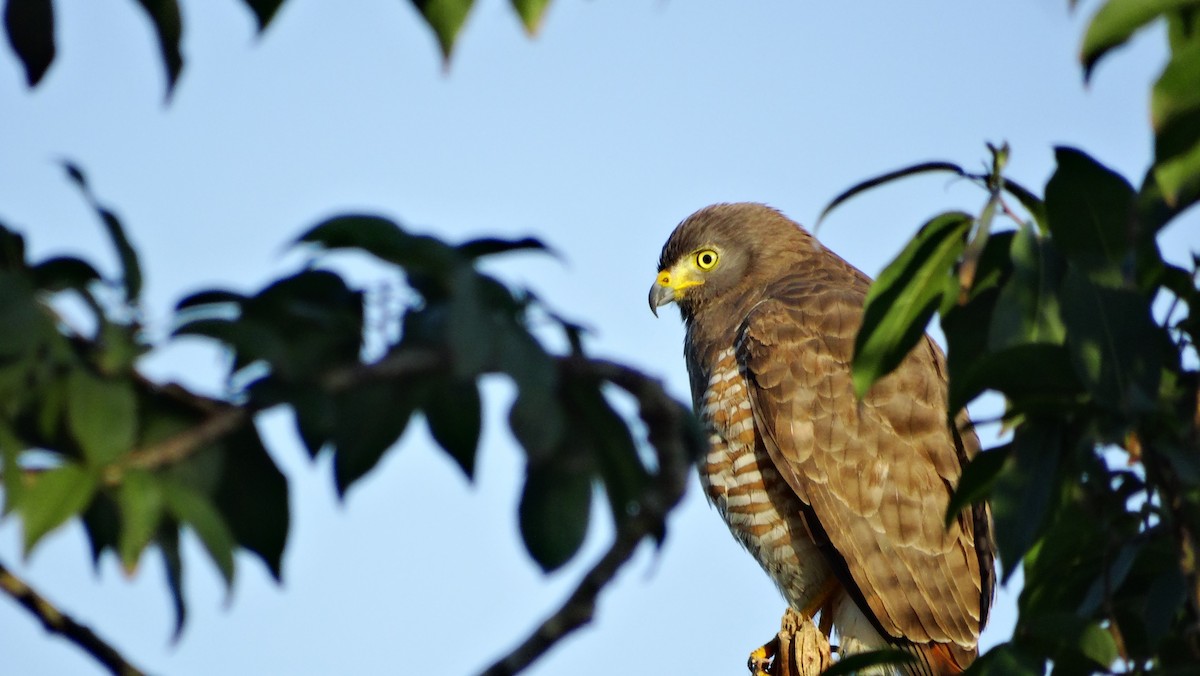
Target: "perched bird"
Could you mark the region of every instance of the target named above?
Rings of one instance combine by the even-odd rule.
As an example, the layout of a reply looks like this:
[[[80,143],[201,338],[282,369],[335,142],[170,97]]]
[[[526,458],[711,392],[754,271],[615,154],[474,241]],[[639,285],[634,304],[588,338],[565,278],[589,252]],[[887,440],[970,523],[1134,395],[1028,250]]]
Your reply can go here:
[[[676,227],[664,246],[648,301],[653,311],[668,303],[677,304],[686,327],[685,355],[695,410],[708,434],[709,450],[699,462],[701,484],[732,532],[762,566],[795,611],[810,619],[820,611],[823,629],[836,628],[842,655],[891,647],[903,649],[916,658],[901,673],[932,675],[959,673],[975,659],[979,634],[987,618],[995,583],[989,515],[984,505],[965,509],[947,529],[944,525],[948,501],[966,463],[980,447],[965,418],[948,420],[944,354],[926,335],[894,372],[877,382],[860,401],[854,393],[850,366],[870,279],[777,211],[761,204],[717,204],[696,212]]]

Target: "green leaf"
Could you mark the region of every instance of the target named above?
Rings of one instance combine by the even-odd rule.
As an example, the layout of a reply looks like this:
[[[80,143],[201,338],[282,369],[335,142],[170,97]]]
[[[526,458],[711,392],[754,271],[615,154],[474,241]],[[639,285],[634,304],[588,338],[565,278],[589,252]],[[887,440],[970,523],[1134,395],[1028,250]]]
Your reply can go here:
[[[998,476],[1012,455],[1012,444],[1005,445],[981,452],[964,467],[958,483],[950,499],[945,516],[945,524],[947,528],[958,518],[964,508],[988,498]]]
[[[368,382],[340,394],[336,398],[338,412],[334,430],[333,440],[336,447],[334,461],[335,483],[339,496],[344,496],[351,485],[375,467],[385,451],[397,441],[404,431],[415,407],[419,402],[416,393],[393,382]]]
[[[86,199],[101,219],[116,250],[122,267],[126,303],[136,303],[140,296],[143,283],[141,269],[136,251],[130,243],[118,218],[110,211],[99,204],[91,190],[82,171],[74,164],[68,161],[63,163],[69,177],[78,187]],[[155,2],[158,0],[139,0],[139,2]]]
[[[1057,422],[1040,421],[1028,421],[1017,428],[1012,443],[1012,452],[993,485],[991,502],[996,543],[1006,581],[1034,542],[1045,521],[1051,498],[1058,483],[1057,468],[1064,441],[1063,431]]]
[[[31,272],[35,286],[40,289],[53,292],[69,289],[82,289],[92,282],[101,279],[100,275],[91,264],[79,258],[63,256],[50,258],[32,267]]]
[[[473,380],[446,381],[431,383],[423,409],[431,435],[455,461],[469,480],[473,479],[476,457],[482,422],[482,407],[478,388]]]
[[[885,649],[848,655],[839,659],[837,663],[822,672],[822,676],[848,676],[861,673],[873,667],[884,665],[900,666],[915,663],[916,660],[912,654],[898,649]],[[874,669],[868,673],[874,673]]]
[[[1062,344],[1065,336],[1058,296],[1058,287],[1064,271],[1064,264],[1050,241],[1039,236],[1028,225],[1019,229],[1012,242],[1011,255],[1013,271],[997,299],[989,328],[988,346],[994,350],[1032,343]]]
[[[970,215],[960,212],[948,212],[935,217],[926,223],[895,260],[890,263],[871,286],[867,296],[862,327],[857,335],[852,368],[856,395],[862,398],[874,382],[893,370],[920,340],[930,319],[938,307],[948,283],[952,280],[951,271],[964,247],[964,239],[974,222]]]
[[[169,482],[164,485],[162,496],[169,511],[180,522],[193,530],[202,543],[224,578],[227,588],[232,587],[234,576],[234,560],[233,553],[235,542],[233,534],[220,513],[208,499],[182,485],[175,482]]]
[[[1055,247],[1070,260],[1085,267],[1092,278],[1111,286],[1120,286],[1132,270],[1136,242],[1131,227],[1136,205],[1134,192],[1128,181],[1082,152],[1071,148],[1057,147],[1056,152],[1057,168],[1046,187],[1046,204],[1049,226]]]
[[[151,21],[159,43],[162,61],[166,69],[168,98],[173,90],[183,66],[183,60],[180,50],[180,45],[182,34],[182,22],[177,0],[138,0],[139,4],[143,7]]]
[[[858,183],[839,194],[822,210],[814,226],[814,231],[818,228],[828,214],[838,206],[858,194],[875,187],[897,180],[926,173],[951,173],[963,177],[967,176],[966,170],[954,163],[939,161],[931,161],[911,165],[876,176]]]
[[[561,462],[532,463],[528,466],[526,482],[519,506],[519,523],[524,543],[531,556],[545,572],[552,572],[570,560],[582,545],[586,534],[590,511],[592,488],[591,476],[586,472],[570,467],[563,467]]]
[[[537,33],[545,13],[550,3],[550,0],[511,0],[514,8],[521,19],[527,33],[532,36]]]
[[[1181,115],[1200,109],[1200,87],[1195,86],[1200,80],[1200,38],[1194,38],[1174,52],[1153,88],[1151,98],[1151,122],[1156,132],[1161,132],[1172,120]]]
[[[413,5],[417,8],[435,34],[437,38],[444,60],[448,62],[456,39],[466,19],[473,4],[473,0],[412,0]]]
[[[1003,177],[1003,189],[1015,197],[1022,206],[1029,212],[1040,232],[1047,232],[1047,227],[1045,207],[1044,201],[1035,194],[1009,178]]]
[[[1155,163],[1152,170],[1164,201],[1176,211],[1180,211],[1200,199],[1200,109],[1176,117],[1155,137]]]
[[[23,518],[23,546],[26,557],[45,535],[80,513],[87,507],[96,491],[98,482],[95,474],[78,465],[69,463],[60,467],[40,473],[33,480],[22,492],[16,510]]]
[[[30,87],[36,86],[44,76],[56,55],[53,6],[51,0],[8,0],[4,12],[4,21],[8,39],[13,50],[23,65],[27,82]]]
[[[254,14],[258,28],[260,33],[264,31],[270,23],[283,1],[284,0],[244,0],[245,3]]]
[[[117,550],[126,574],[133,574],[136,570],[142,552],[155,536],[163,515],[163,500],[162,491],[156,479],[148,472],[134,470],[124,473],[116,496],[121,518],[121,529],[118,537]]]
[[[1108,0],[1096,13],[1090,21],[1082,44],[1080,58],[1084,68],[1085,80],[1089,79],[1097,62],[1112,49],[1123,44],[1137,31],[1164,14],[1188,7],[1200,6],[1200,0]]]
[[[1080,380],[1100,404],[1112,409],[1130,411],[1150,405],[1158,390],[1166,337],[1152,319],[1149,301],[1134,290],[1109,288],[1095,284],[1082,272],[1072,265],[1068,270],[1061,289],[1063,318],[1067,328],[1067,342],[1073,366]]]
[[[106,465],[133,449],[137,428],[137,402],[132,383],[126,379],[109,379],[96,377],[83,368],[74,368],[68,377],[67,421],[70,432],[80,445],[89,464],[96,466]]]

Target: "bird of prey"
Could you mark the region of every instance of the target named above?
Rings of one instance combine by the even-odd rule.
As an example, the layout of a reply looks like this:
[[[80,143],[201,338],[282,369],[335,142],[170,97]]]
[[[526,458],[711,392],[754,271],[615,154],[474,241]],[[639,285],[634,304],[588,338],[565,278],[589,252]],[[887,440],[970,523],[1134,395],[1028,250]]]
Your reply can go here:
[[[975,659],[979,634],[987,618],[995,581],[989,514],[985,506],[968,507],[946,528],[947,504],[965,463],[978,451],[978,440],[964,417],[949,421],[944,355],[926,335],[894,372],[878,381],[861,400],[855,396],[850,366],[870,279],[779,212],[761,204],[713,204],[680,222],[664,245],[649,298],[651,309],[675,302],[686,326],[685,353],[694,406],[708,436],[708,453],[698,462],[702,486],[738,541],[755,557],[796,612],[836,628],[842,655],[893,647],[914,657],[900,672],[932,676],[959,673]]]

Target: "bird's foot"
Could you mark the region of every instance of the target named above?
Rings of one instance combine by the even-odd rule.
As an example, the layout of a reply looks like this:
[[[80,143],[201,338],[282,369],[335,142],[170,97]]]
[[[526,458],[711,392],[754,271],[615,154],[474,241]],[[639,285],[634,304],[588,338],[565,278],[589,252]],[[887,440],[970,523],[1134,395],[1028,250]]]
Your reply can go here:
[[[752,676],[817,676],[832,663],[828,639],[810,619],[789,608],[781,619],[781,630],[773,639],[751,653],[747,665]]]

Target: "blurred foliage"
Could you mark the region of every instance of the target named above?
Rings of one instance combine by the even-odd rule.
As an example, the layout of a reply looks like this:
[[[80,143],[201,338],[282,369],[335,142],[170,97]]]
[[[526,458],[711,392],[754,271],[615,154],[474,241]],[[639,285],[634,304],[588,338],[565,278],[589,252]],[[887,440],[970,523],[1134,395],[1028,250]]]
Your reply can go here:
[[[319,223],[294,243],[312,253],[306,265],[252,293],[209,288],[179,302],[175,335],[216,341],[230,353],[229,396],[221,401],[141,377],[137,360],[150,349],[140,327],[142,275],[136,251],[117,216],[100,203],[77,166],[66,170],[109,235],[121,267],[119,278],[103,278],[89,261],[74,256],[28,261],[21,234],[0,224],[0,452],[4,513],[20,517],[26,552],[67,521],[81,520],[97,560],[110,551],[131,572],[149,550],[163,556],[180,631],[186,616],[180,531],[193,531],[228,584],[233,581],[238,550],[250,551],[278,578],[289,527],[288,487],[252,423],[259,411],[286,406],[309,455],[333,454],[333,482],[341,495],[372,470],[415,420],[422,420],[452,462],[473,478],[482,421],[481,377],[500,375],[517,386],[508,424],[526,453],[527,476],[517,517],[529,554],[543,570],[554,570],[577,554],[590,522],[593,490],[603,488],[621,542],[576,591],[592,598],[642,537],[663,538],[663,521],[682,491],[681,473],[702,442],[684,409],[641,373],[587,358],[576,326],[476,267],[481,257],[546,249],[538,240],[481,239],[454,245],[371,215],[344,215]],[[1155,161],[1138,187],[1079,149],[1058,148],[1056,171],[1040,195],[1004,176],[1008,147],[993,147],[991,168],[975,174],[951,162],[924,162],[862,182],[834,199],[828,210],[871,187],[918,174],[949,172],[977,183],[987,195],[980,213],[949,212],[931,217],[871,290],[853,367],[859,393],[899,363],[936,313],[947,338],[952,413],[988,390],[1004,396],[1011,439],[981,454],[966,468],[950,509],[989,499],[1005,579],[1022,566],[1025,579],[1015,636],[980,657],[971,671],[990,674],[1185,673],[1200,661],[1200,422],[1197,363],[1197,254],[1186,269],[1164,259],[1156,238],[1200,198],[1200,0],[1106,0],[1089,21],[1080,53],[1084,79],[1115,49],[1146,27],[1165,22],[1171,55],[1150,96]],[[387,312],[347,283],[328,259],[338,249],[364,252],[402,275],[412,293],[378,355],[368,357],[363,343],[373,334],[364,317]],[[6,0],[4,30],[31,87],[42,81],[57,54],[53,0]],[[157,36],[170,94],[183,70],[178,0],[138,0]],[[411,0],[448,60],[472,8],[473,0]],[[647,433],[643,441],[605,395],[614,386],[634,395]],[[557,356],[529,329],[534,316],[562,329],[572,353]],[[543,624],[543,645],[494,673],[516,671],[582,620]],[[550,1],[512,0],[514,14],[530,34],[538,30]],[[276,18],[284,0],[244,0],[261,32]],[[76,298],[85,316],[59,314],[64,297]]]
[[[1003,176],[1009,148],[993,146],[990,170],[976,175],[951,162],[925,162],[859,183],[836,198],[827,210],[876,185],[919,174],[949,172],[977,183],[988,195],[979,215],[949,212],[933,217],[872,285],[854,362],[856,388],[863,393],[911,350],[936,311],[946,338],[952,416],[987,390],[1003,395],[1010,440],[980,454],[965,470],[947,515],[949,520],[966,504],[989,499],[1004,580],[1020,566],[1025,574],[1014,637],[980,657],[971,674],[1193,673],[1200,660],[1200,419],[1197,344],[1200,334],[1197,252],[1185,269],[1166,260],[1159,249],[1157,236],[1200,198],[1200,1],[1109,0],[1097,11],[1086,32],[1081,55],[1085,79],[1110,51],[1153,22],[1167,23],[1171,56],[1150,96],[1156,157],[1140,188],[1077,148],[1056,148],[1056,169],[1040,197]],[[1024,208],[1024,217],[1009,207],[1010,198]],[[1015,226],[1000,230],[997,214]]]

